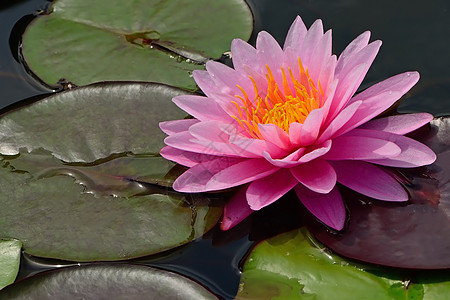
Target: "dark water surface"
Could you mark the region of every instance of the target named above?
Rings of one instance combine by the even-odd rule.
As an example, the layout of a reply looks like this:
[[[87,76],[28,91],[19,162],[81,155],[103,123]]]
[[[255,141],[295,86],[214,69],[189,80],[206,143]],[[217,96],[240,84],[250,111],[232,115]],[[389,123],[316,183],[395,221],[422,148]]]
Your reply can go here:
[[[421,80],[409,93],[398,109],[402,112],[413,112],[424,111],[439,116],[450,114],[450,1],[446,0],[413,1],[409,0],[372,0],[368,1],[352,0],[332,1],[327,0],[250,0],[255,16],[255,31],[268,30],[281,44],[289,27],[296,15],[301,15],[308,27],[316,18],[323,19],[325,29],[333,28],[333,52],[339,54],[351,40],[364,31],[368,30],[372,31],[372,40],[379,39],[383,40],[383,45],[361,88],[364,88],[388,77],[405,71],[416,70],[421,73]],[[298,217],[292,213],[294,209],[281,203],[265,209],[237,228],[225,233],[216,228],[204,238],[185,246],[149,259],[134,260],[131,262],[151,265],[185,274],[203,284],[219,296],[228,299],[233,298],[237,290],[239,281],[239,264],[254,242],[260,239],[291,228],[298,225]],[[19,48],[21,34],[36,12],[45,8],[50,2],[46,0],[0,0],[0,109],[4,109],[10,105],[31,97],[53,92],[33,78],[20,62]],[[62,262],[34,258],[23,256],[19,279],[46,269],[67,265]],[[254,44],[255,34],[250,41]]]

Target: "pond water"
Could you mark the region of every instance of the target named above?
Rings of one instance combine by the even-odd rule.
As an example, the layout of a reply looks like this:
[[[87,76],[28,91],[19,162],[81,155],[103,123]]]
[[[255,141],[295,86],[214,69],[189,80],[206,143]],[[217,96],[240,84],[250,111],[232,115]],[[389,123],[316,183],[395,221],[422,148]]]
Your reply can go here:
[[[421,80],[408,94],[406,99],[400,104],[399,112],[429,112],[437,116],[448,115],[450,111],[450,58],[448,51],[450,44],[450,2],[446,0],[417,1],[413,0],[389,0],[369,1],[347,0],[340,1],[318,0],[252,0],[250,4],[255,17],[255,32],[262,30],[269,31],[281,44],[291,23],[296,15],[301,15],[308,27],[317,18],[323,19],[325,29],[333,28],[333,52],[339,54],[351,40],[362,32],[368,30],[372,31],[372,40],[381,39],[384,43],[361,88],[364,88],[387,77],[409,70],[418,70],[421,75]],[[229,232],[222,232],[216,227],[203,238],[190,244],[155,257],[138,259],[131,262],[155,266],[184,274],[203,284],[216,294],[226,299],[234,298],[239,282],[239,267],[252,245],[261,239],[292,228],[299,225],[298,216],[293,213],[292,204],[287,200],[281,203],[265,209],[258,213],[254,217]],[[36,12],[43,9],[51,3],[46,0],[2,0],[0,7],[0,107],[4,112],[12,105],[26,99],[53,92],[50,88],[43,85],[26,70],[21,62],[19,51],[21,34]],[[40,259],[27,256],[22,259],[19,279],[44,270],[71,264],[64,262]],[[250,40],[253,44],[255,40],[255,33]]]

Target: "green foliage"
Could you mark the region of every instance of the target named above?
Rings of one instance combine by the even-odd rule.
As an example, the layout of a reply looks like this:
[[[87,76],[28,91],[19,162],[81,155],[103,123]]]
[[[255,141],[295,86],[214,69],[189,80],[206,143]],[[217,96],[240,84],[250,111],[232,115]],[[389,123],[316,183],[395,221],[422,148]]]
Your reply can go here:
[[[203,63],[207,60],[220,58],[221,54],[229,50],[230,43],[233,38],[249,39],[253,26],[253,17],[245,1],[241,0],[177,0],[170,1],[150,0],[132,0],[128,1],[106,0],[57,0],[51,5],[49,14],[38,17],[28,28],[23,37],[23,54],[28,65],[35,74],[47,84],[55,85],[61,77],[78,85],[107,80],[129,80],[158,82],[193,90],[197,87],[190,75],[193,70],[204,69]]]

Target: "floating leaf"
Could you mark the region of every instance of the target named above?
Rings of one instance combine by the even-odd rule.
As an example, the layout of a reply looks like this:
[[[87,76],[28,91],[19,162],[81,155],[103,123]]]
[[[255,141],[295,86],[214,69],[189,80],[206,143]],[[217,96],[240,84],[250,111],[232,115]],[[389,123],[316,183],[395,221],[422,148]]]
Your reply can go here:
[[[403,268],[426,269],[450,269],[450,239],[446,238],[450,230],[450,173],[448,172],[450,156],[450,117],[436,118],[431,123],[431,128],[423,128],[413,136],[432,148],[438,156],[434,164],[421,168],[400,170],[405,179],[405,185],[410,195],[410,200],[404,204],[387,203],[370,199],[354,193],[348,193],[346,199],[350,212],[350,216],[348,226],[342,234],[330,234],[321,226],[311,226],[312,233],[323,243],[339,254],[344,256],[363,261],[377,264]]]
[[[98,196],[84,192],[83,186],[75,183],[73,178],[66,176],[55,176],[31,181],[29,174],[22,174],[3,168],[0,171],[0,207],[0,236],[15,238],[23,241],[24,252],[32,255],[78,261],[116,260],[145,256],[179,246],[199,237],[216,223],[221,213],[221,209],[208,207],[209,199],[204,197],[193,199],[178,193],[172,193],[162,190],[158,193],[146,194],[146,188],[135,182],[143,195],[134,197]]]
[[[16,240],[0,240],[0,289],[1,289],[10,284],[13,283],[18,273],[20,263],[21,247],[22,245],[20,241]]]
[[[42,150],[29,153],[21,153],[18,157],[12,158],[4,159],[4,163],[11,166],[15,172],[26,172],[31,174],[36,179],[61,175],[66,175],[75,178],[77,182],[85,186],[87,192],[98,195],[133,196],[144,192],[151,187],[144,187],[139,183],[144,183],[170,187],[175,179],[184,169],[174,163],[164,159],[160,156],[143,155],[119,157],[103,162],[93,164],[65,163],[51,155],[51,153]]]
[[[163,121],[183,118],[187,115],[176,107],[170,100],[175,96],[187,93],[182,90],[163,85],[150,83],[99,83],[56,94],[35,103],[10,112],[0,117],[0,153],[6,155],[16,155],[22,147],[30,151],[41,148],[51,152],[56,157],[67,162],[90,162],[105,158],[117,153],[131,152],[135,154],[150,153],[157,154],[164,145],[163,139],[166,135],[158,127],[159,122]]]
[[[166,1],[150,0],[115,1],[107,0],[90,1],[86,0],[57,0],[51,5],[49,15],[40,16],[30,24],[23,37],[23,54],[28,65],[35,74],[48,84],[54,85],[62,78],[80,85],[98,81],[113,80],[131,80],[159,82],[194,90],[197,86],[189,75],[193,70],[205,68],[202,63],[211,58],[219,58],[224,52],[229,50],[231,39],[236,38],[248,39],[252,31],[253,20],[251,11],[244,0],[170,0]]]
[[[155,84],[133,83],[103,83],[79,88],[55,95],[5,114],[0,119],[0,151],[7,154],[20,154],[14,157],[3,157],[3,166],[0,170],[0,236],[22,240],[25,252],[31,255],[77,261],[108,260],[119,260],[153,254],[185,244],[199,237],[217,223],[221,213],[221,206],[210,207],[210,199],[203,195],[193,197],[175,192],[168,187],[173,179],[173,164],[156,155],[163,144],[163,135],[158,126],[159,122],[183,114],[169,100],[182,91],[177,89]],[[141,155],[124,154],[130,152]]]
[[[395,278],[389,278],[382,275],[374,275],[382,271],[370,268],[373,273],[364,270],[364,266],[352,264],[333,254],[317,244],[304,228],[283,234],[262,242],[255,247],[245,262],[240,288],[236,299],[378,299],[434,299],[433,296],[441,296],[450,292],[450,282],[440,282],[435,279],[416,282],[399,280]]]
[[[201,286],[188,278],[166,271],[144,266],[120,264],[95,264],[79,267],[72,267],[39,274],[21,281],[10,286],[0,292],[0,298],[15,299],[200,299],[217,299],[217,297]]]

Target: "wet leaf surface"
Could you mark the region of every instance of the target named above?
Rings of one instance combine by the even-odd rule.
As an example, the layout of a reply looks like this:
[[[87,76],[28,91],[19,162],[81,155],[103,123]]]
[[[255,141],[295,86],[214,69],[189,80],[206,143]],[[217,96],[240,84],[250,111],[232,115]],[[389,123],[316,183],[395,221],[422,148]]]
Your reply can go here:
[[[431,147],[436,153],[438,157],[436,162],[430,166],[414,169],[402,169],[399,176],[410,194],[410,200],[404,204],[387,203],[367,198],[347,190],[345,199],[349,210],[349,220],[346,229],[340,234],[330,234],[324,227],[317,224],[312,226],[311,229],[316,238],[334,251],[343,256],[367,262],[394,267],[418,269],[450,269],[450,239],[446,238],[450,230],[450,187],[449,183],[450,175],[448,168],[450,159],[450,118],[442,117],[431,121],[431,127],[424,127],[411,135]]]
[[[180,246],[201,236],[216,224],[221,214],[220,204],[204,195],[193,196],[177,193],[168,187],[178,172],[173,163],[166,161],[157,155],[163,144],[164,135],[157,126],[160,121],[182,117],[184,113],[177,109],[170,100],[183,91],[162,85],[139,83],[103,83],[79,88],[51,96],[32,104],[4,114],[0,119],[0,152],[16,156],[3,156],[0,171],[0,236],[22,240],[24,251],[30,255],[76,261],[119,260],[149,255]]]
[[[17,155],[22,147],[29,151],[41,148],[51,152],[54,156],[66,162],[91,162],[108,157],[113,154],[128,152],[136,154],[157,154],[164,145],[163,139],[167,136],[159,129],[158,122],[183,118],[187,115],[173,104],[171,100],[176,95],[186,94],[185,91],[164,85],[149,83],[120,82],[118,83],[100,83],[78,88],[51,96],[30,105],[14,110],[0,117],[0,153],[6,155]]]
[[[8,165],[16,172],[25,172],[30,173],[35,180],[60,175],[65,175],[73,177],[77,182],[85,186],[85,192],[97,195],[106,195],[121,196],[125,197],[137,195],[150,189],[152,186],[139,187],[140,184],[150,184],[170,188],[177,175],[185,169],[159,156],[143,155],[136,156],[132,155],[113,157],[107,160],[89,164],[77,163],[68,164],[54,157],[48,152],[40,150],[36,150],[31,153],[22,153],[17,157],[9,157],[3,158],[4,165]],[[154,187],[154,191],[161,190],[161,187]]]
[[[21,249],[22,243],[17,240],[8,240],[0,239],[0,290],[6,286],[14,282],[19,270]]]
[[[43,273],[18,282],[1,291],[0,297],[10,299],[200,299],[218,299],[217,297],[201,286],[190,279],[174,273],[149,267],[123,264],[94,264],[86,266],[66,268]]]
[[[0,236],[15,238],[23,241],[23,250],[31,255],[77,261],[118,260],[149,255],[179,246],[199,237],[217,222],[221,214],[221,207],[209,207],[209,199],[201,196],[194,198],[162,189],[158,191],[150,190],[138,183],[132,183],[128,189],[134,188],[140,191],[140,195],[132,197],[117,197],[87,193],[84,187],[68,176],[53,176],[34,180],[28,173],[22,174],[4,168],[0,170],[0,191],[0,204],[2,208],[0,212]]]
[[[375,299],[437,299],[450,292],[449,275],[444,276],[435,274],[424,277],[419,276],[412,281],[406,276],[378,268],[351,263],[330,252],[312,238],[305,227],[285,233],[264,241],[257,245],[251,252],[245,263],[239,291],[236,299]]]
[[[253,16],[244,0],[195,0],[170,1],[145,0],[121,1],[101,0],[97,1],[81,0],[57,0],[52,5],[48,15],[38,17],[29,27],[23,37],[23,54],[28,65],[35,74],[47,84],[54,85],[62,78],[79,85],[108,80],[126,80],[149,81],[164,83],[193,90],[197,87],[189,74],[195,69],[204,69],[203,63],[210,58],[218,59],[225,52],[229,50],[231,39],[236,38],[248,39],[253,29]]]

